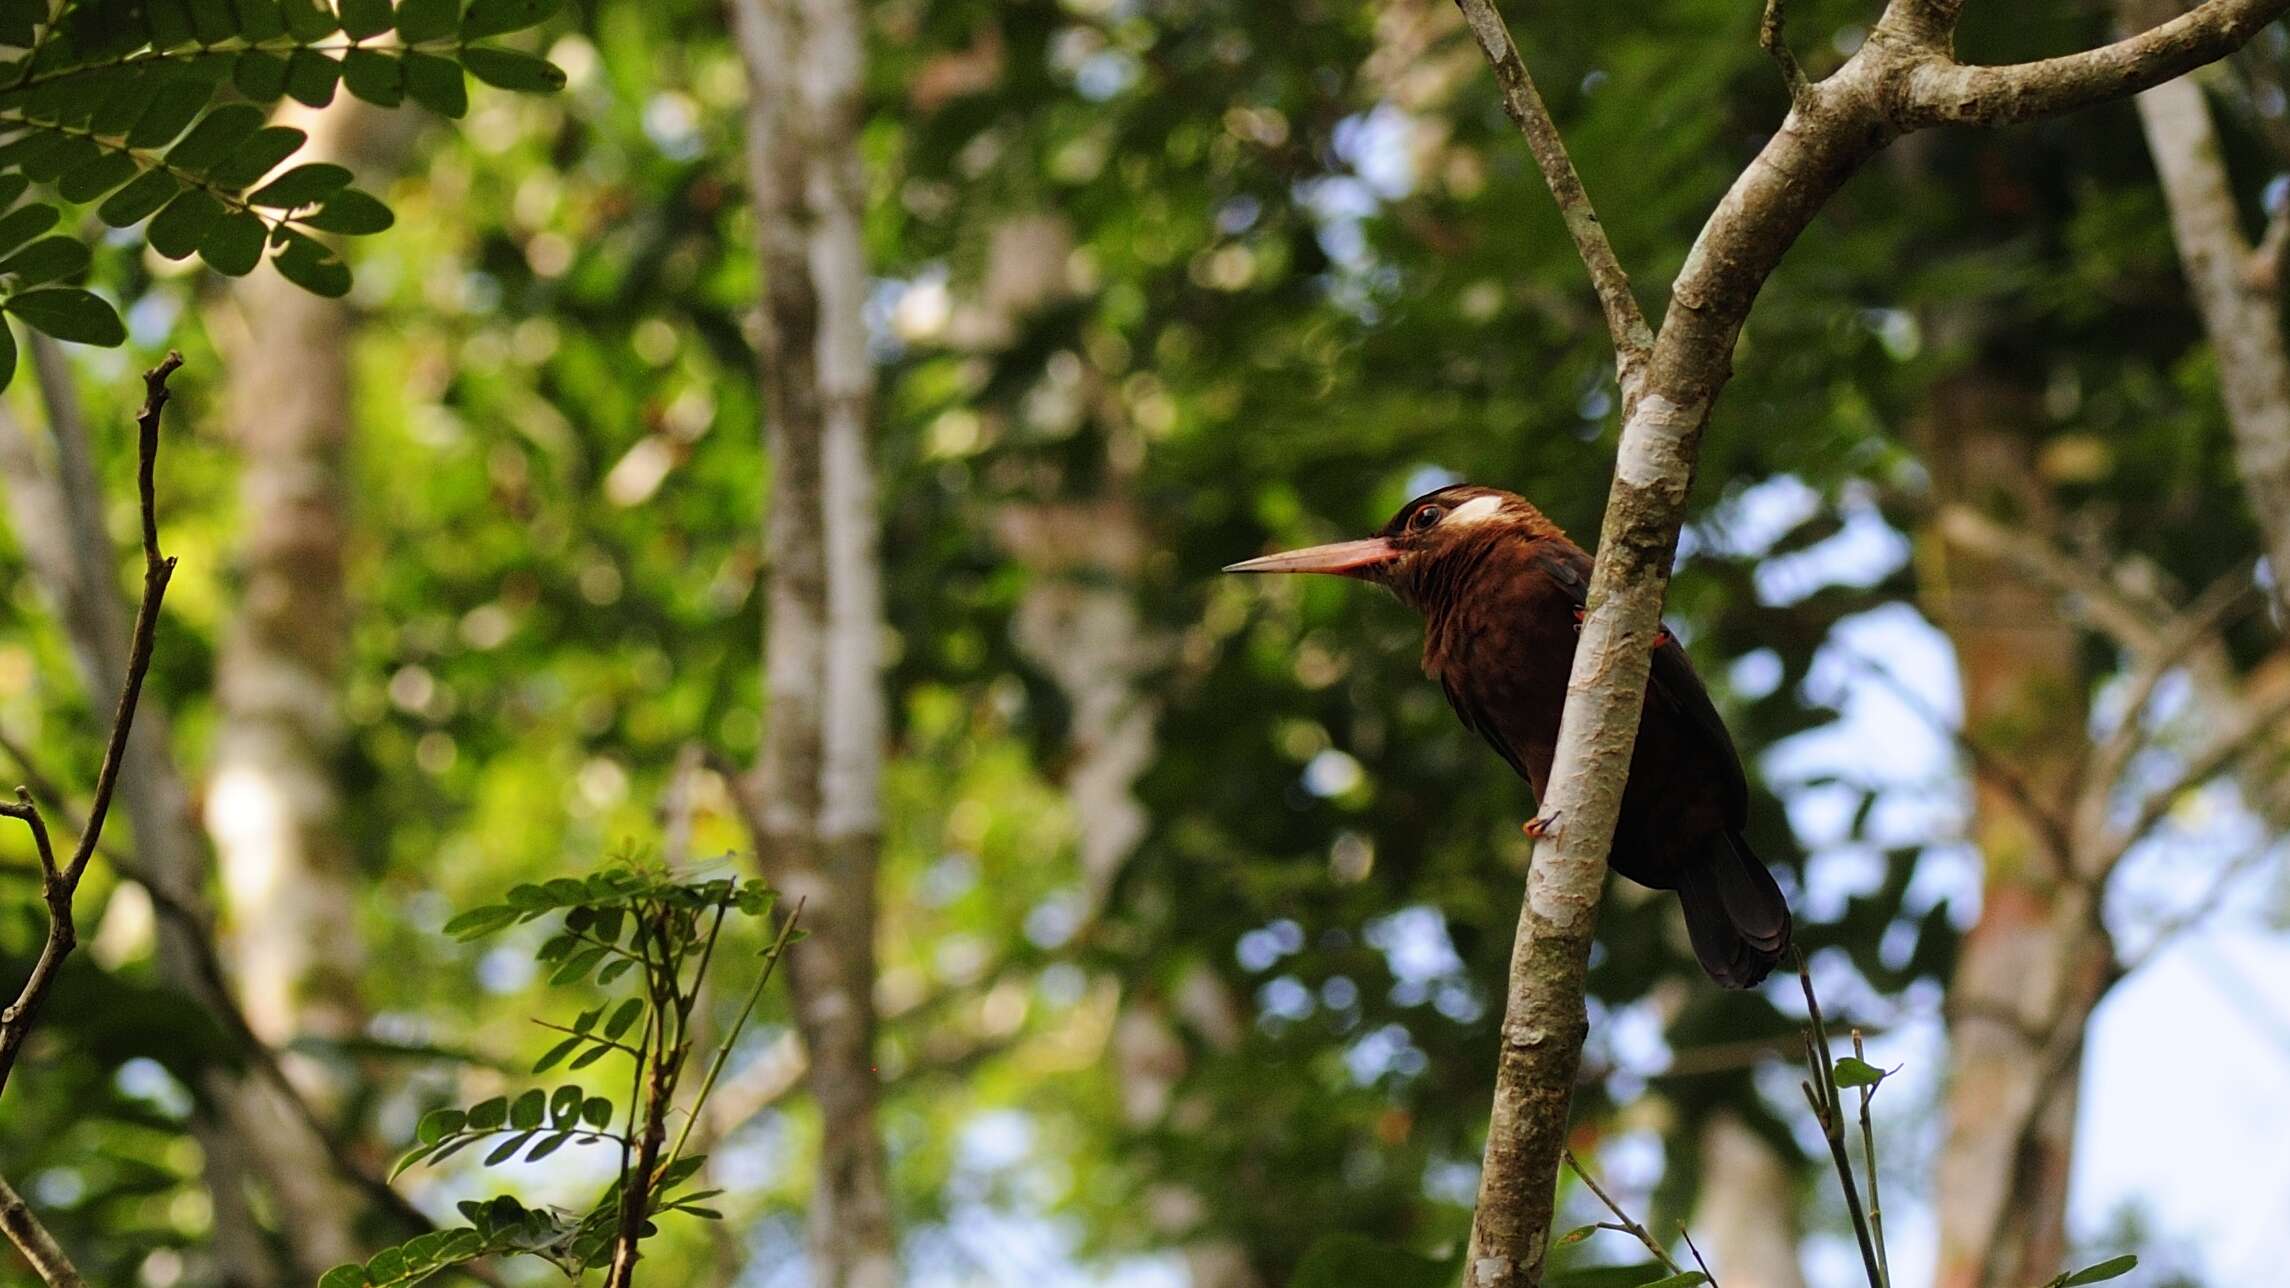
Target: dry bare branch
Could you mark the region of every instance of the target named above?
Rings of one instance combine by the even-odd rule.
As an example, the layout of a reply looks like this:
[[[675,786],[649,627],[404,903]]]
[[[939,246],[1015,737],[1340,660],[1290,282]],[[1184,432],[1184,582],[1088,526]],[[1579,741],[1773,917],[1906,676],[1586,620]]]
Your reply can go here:
[[[145,373],[146,399],[136,418],[138,429],[138,481],[145,560],[144,589],[133,627],[129,661],[97,779],[87,823],[69,859],[59,865],[51,849],[44,823],[28,791],[19,789],[17,803],[0,806],[0,813],[21,820],[32,831],[41,857],[43,898],[50,922],[42,951],[15,1002],[0,1013],[0,1092],[4,1088],[59,968],[78,943],[71,901],[100,842],[153,650],[158,613],[176,562],[159,551],[153,481],[161,416],[169,395],[165,381],[183,363],[180,355],[171,351],[160,364]]]

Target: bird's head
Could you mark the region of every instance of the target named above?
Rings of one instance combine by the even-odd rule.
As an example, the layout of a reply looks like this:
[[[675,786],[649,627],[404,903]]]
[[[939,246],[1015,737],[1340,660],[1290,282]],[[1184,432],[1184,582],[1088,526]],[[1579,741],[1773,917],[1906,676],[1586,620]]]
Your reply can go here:
[[[1420,607],[1435,572],[1456,562],[1453,557],[1468,550],[1486,548],[1491,539],[1510,534],[1531,538],[1564,536],[1535,506],[1516,494],[1479,485],[1457,484],[1428,493],[1405,504],[1379,532],[1371,537],[1278,553],[1229,565],[1222,570],[1229,573],[1328,573],[1384,584],[1405,600]]]

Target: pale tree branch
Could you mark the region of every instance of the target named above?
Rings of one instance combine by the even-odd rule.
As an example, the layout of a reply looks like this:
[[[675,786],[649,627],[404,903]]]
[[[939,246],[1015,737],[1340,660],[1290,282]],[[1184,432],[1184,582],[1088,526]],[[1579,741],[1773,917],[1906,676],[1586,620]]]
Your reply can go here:
[[[1557,129],[1493,0],[1456,0],[1463,16],[1494,71],[1505,111],[1521,131],[1555,201],[1598,296],[1617,355],[1619,382],[1626,401],[1633,395],[1653,344],[1653,335]]]
[[[2246,43],[2255,33],[2290,9],[2290,0],[2209,0],[2193,10],[2105,46],[2055,58],[2000,66],[1964,65],[1932,53],[1907,70],[1904,105],[1897,119],[1906,129],[1952,123],[1993,126],[2029,121],[2128,97],[2224,57]],[[1916,8],[1953,7],[1926,3]]]
[[[1961,67],[1948,52],[1955,5],[1946,0],[1897,0],[1868,41],[1791,111],[1722,198],[1687,255],[1642,366],[1632,362],[1642,340],[1611,288],[1622,280],[1587,205],[1558,138],[1489,0],[1458,0],[1601,288],[1623,378],[1623,425],[1542,814],[1544,838],[1532,858],[1511,958],[1488,1135],[1464,1274],[1466,1288],[1525,1288],[1541,1281],[1572,1092],[1587,1028],[1584,995],[1587,961],[1669,574],[1709,413],[1730,377],[1734,346],[1766,278],[1832,195],[1886,144],[1911,129],[1948,122],[1997,124],[2056,113],[2145,89],[2225,54],[2290,6],[2290,0],[2216,0],[2139,36],[2072,57],[2009,67]]]
[[[44,1284],[52,1288],[84,1288],[85,1281],[67,1256],[20,1195],[4,1177],[0,1177],[0,1226]]]

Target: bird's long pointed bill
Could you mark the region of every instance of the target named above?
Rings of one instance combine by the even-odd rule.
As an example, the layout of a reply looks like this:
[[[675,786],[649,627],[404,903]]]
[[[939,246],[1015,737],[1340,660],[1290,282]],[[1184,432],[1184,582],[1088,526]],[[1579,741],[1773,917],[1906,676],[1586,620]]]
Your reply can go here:
[[[1229,573],[1323,573],[1361,577],[1395,558],[1399,551],[1386,538],[1376,537],[1312,547],[1270,555],[1228,565],[1222,571]]]

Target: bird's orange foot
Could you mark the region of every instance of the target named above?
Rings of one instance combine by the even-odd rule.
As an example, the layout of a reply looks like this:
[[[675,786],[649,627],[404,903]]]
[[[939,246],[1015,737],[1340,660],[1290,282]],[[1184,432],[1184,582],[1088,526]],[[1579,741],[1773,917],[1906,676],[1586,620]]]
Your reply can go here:
[[[1556,813],[1548,815],[1539,815],[1522,825],[1522,832],[1531,839],[1544,839],[1555,835],[1559,829],[1562,816]]]

